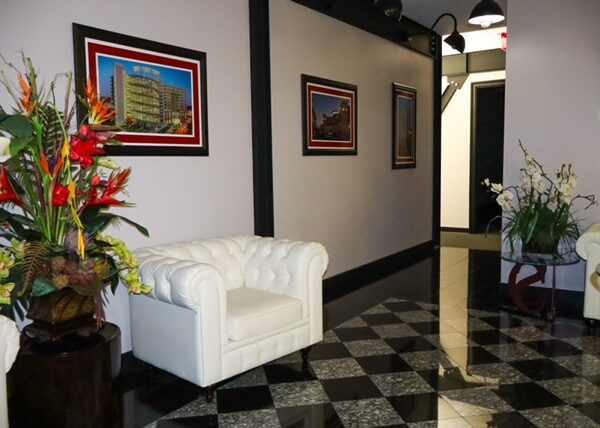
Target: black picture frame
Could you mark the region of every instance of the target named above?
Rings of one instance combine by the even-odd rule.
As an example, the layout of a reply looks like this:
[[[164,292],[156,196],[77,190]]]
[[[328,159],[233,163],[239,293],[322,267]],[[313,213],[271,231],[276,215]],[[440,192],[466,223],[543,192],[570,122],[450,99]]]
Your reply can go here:
[[[357,86],[318,77],[301,74],[302,102],[303,150],[303,155],[357,155]]]
[[[392,169],[416,168],[416,151],[417,147],[416,143],[417,125],[417,89],[397,83],[392,83]]]
[[[82,94],[89,78],[93,82],[101,98],[109,98],[117,113],[113,123],[122,130],[115,135],[122,145],[106,145],[108,155],[208,156],[207,74],[206,53],[131,36],[73,23],[73,32],[76,92]],[[85,118],[85,108],[78,102],[77,115],[80,124]]]

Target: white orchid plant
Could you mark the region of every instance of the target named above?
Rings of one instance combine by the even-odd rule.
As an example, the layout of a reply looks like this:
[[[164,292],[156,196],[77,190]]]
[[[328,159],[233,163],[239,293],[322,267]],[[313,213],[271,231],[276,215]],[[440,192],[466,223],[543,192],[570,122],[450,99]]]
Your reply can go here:
[[[482,184],[487,187],[501,207],[503,212],[501,217],[505,220],[503,230],[506,239],[510,245],[511,251],[515,251],[515,244],[521,241],[523,250],[538,253],[556,253],[559,243],[566,244],[566,248],[571,249],[580,234],[579,221],[574,216],[574,203],[577,199],[586,201],[584,209],[597,204],[595,196],[576,194],[577,177],[571,164],[563,164],[555,173],[554,179],[546,173],[543,167],[523,146],[519,140],[519,146],[523,152],[526,166],[520,170],[520,183],[516,186],[503,187],[502,183],[491,183],[489,179],[485,179]]]

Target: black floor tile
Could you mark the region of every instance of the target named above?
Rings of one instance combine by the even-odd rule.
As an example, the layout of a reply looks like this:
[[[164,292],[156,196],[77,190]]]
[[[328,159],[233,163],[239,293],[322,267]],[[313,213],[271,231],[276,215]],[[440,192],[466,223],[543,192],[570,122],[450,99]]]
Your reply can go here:
[[[433,350],[437,349],[434,345],[425,339],[419,336],[410,336],[412,337],[389,338],[384,340],[398,353]]]
[[[314,345],[311,349],[308,355],[308,359],[312,361],[313,360],[329,359],[349,357],[350,354],[347,348],[341,343],[326,343]]]
[[[342,401],[381,397],[382,395],[370,379],[369,377],[365,376],[358,377],[335,379],[330,379],[321,381],[324,388],[331,401]]]
[[[422,335],[436,334],[440,334],[440,321],[429,321],[427,322],[411,323],[407,324]]]
[[[497,330],[482,330],[480,331],[472,331],[468,333],[468,338],[479,345],[496,345],[500,344],[513,343],[517,341]]]
[[[390,302],[384,303],[384,306],[391,310],[391,311],[395,312],[414,311],[420,310],[424,309],[417,304],[411,301],[407,301],[403,302]]]
[[[471,365],[493,363],[500,362],[500,359],[483,348],[479,346],[471,346],[473,347],[459,348],[453,348],[444,350],[447,355],[457,363],[463,363],[464,357],[466,354],[467,360],[466,361],[467,365]]]
[[[544,359],[526,360],[509,362],[511,365],[533,380],[543,380],[563,378],[573,377],[576,375],[551,360],[546,358]]]
[[[354,328],[341,328],[333,329],[338,338],[343,341],[363,340],[370,339],[377,339],[380,337],[369,327],[358,327]]]
[[[536,426],[518,412],[507,412],[505,413],[500,413],[485,415],[470,416],[465,418],[472,428],[535,428]]]
[[[431,420],[438,420],[438,401],[440,399],[437,393],[425,393],[421,394],[397,396],[393,397],[388,397],[388,400],[405,422],[412,423]]]
[[[367,374],[376,374],[409,371],[413,371],[412,367],[396,354],[388,354],[386,355],[382,355],[363,357],[357,358],[356,360]]]
[[[264,365],[263,368],[269,384],[316,380],[317,378],[309,364],[308,365],[300,362],[296,363],[274,364]]]
[[[383,313],[379,314],[364,314],[360,317],[368,324],[372,326],[379,325],[393,324],[402,322],[397,316],[392,313]]]
[[[560,399],[536,383],[529,383],[500,385],[495,389],[491,389],[515,409],[520,410],[535,408],[547,407],[564,405],[565,403]]]
[[[489,324],[497,329],[514,328],[526,326],[527,324],[515,316],[504,313],[502,315],[489,317],[485,317],[479,318],[483,321]]]
[[[219,413],[226,413],[273,408],[273,401],[268,386],[256,386],[249,387],[226,389],[219,389],[216,391],[217,401],[217,409]]]
[[[156,424],[156,428],[176,428],[197,427],[216,428],[219,426],[218,421],[218,415],[206,415],[204,416],[188,417],[184,418],[172,419],[167,419],[159,420]]]
[[[555,357],[564,356],[577,355],[583,352],[577,348],[561,340],[542,340],[544,341],[526,342],[524,344],[529,347],[541,354],[548,357]]]
[[[424,378],[427,383],[434,389],[437,391],[445,391],[459,389],[473,388],[482,386],[482,384],[466,376],[456,367],[451,367],[453,368],[443,369],[444,368],[429,370],[422,370],[418,371],[419,375]]]
[[[342,428],[344,427],[331,403],[320,404],[282,408],[278,408],[277,412],[279,419],[282,428]]]
[[[579,411],[600,425],[600,402],[595,402],[591,403],[578,404],[573,406]]]

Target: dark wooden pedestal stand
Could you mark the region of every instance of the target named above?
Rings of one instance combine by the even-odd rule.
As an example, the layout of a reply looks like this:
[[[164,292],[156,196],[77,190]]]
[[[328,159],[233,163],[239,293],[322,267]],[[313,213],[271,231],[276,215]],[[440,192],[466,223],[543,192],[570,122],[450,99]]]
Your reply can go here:
[[[117,390],[121,363],[120,330],[115,324],[106,323],[101,330],[87,337],[76,334],[64,336],[57,340],[44,343],[38,343],[27,339],[25,332],[23,343],[16,360],[9,374],[9,413],[11,428],[32,427],[106,428],[119,426],[121,418],[121,400]]]

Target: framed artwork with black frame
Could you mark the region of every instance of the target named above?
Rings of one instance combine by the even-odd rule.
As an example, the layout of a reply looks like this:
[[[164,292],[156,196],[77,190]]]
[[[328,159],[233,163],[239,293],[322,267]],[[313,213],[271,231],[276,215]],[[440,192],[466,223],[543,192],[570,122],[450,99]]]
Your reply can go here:
[[[301,77],[302,91],[303,155],[357,155],[357,86],[302,74]]]
[[[143,39],[73,23],[75,67],[75,81],[78,94],[82,93],[89,80],[99,97],[113,105],[116,113],[112,120],[102,125],[118,130],[116,137],[123,145],[105,145],[108,155],[187,155],[208,156],[206,53]],[[78,105],[78,118],[80,122],[85,119],[83,108]]]
[[[411,168],[416,168],[416,117],[417,89],[403,85],[394,82],[392,85],[393,116],[392,147],[392,169]]]

